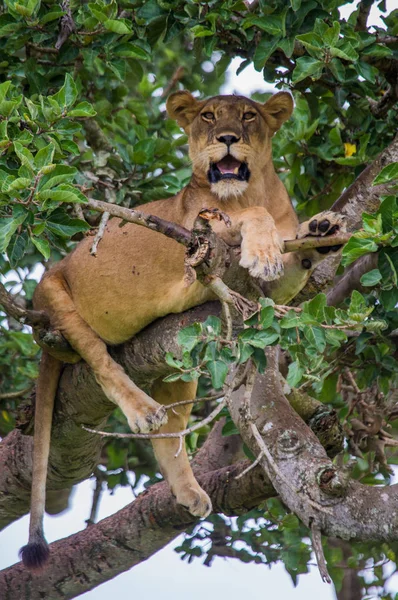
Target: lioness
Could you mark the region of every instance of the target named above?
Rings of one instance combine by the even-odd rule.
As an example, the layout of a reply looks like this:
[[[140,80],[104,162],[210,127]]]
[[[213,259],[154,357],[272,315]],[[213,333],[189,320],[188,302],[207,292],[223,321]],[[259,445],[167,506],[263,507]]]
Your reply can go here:
[[[132,432],[176,432],[185,429],[190,411],[188,406],[167,413],[165,406],[180,399],[194,399],[196,391],[196,382],[154,383],[150,397],[136,386],[108,353],[106,344],[121,344],[154,320],[170,313],[178,313],[211,299],[211,292],[197,281],[187,288],[184,282],[184,249],[182,245],[153,231],[131,224],[120,227],[119,219],[112,219],[107,226],[96,257],[90,255],[91,240],[87,238],[80,242],[74,251],[45,274],[34,295],[34,308],[47,311],[54,327],[60,330],[76,353],[51,355],[44,350],[37,384],[31,518],[28,545],[21,550],[24,565],[34,569],[43,566],[49,553],[42,526],[53,405],[62,363],[83,359],[89,364],[106,396],[123,410]],[[218,222],[213,226],[228,244],[241,246],[240,265],[248,269],[252,276],[270,282],[272,296],[286,302],[303,287],[312,269],[323,258],[316,250],[281,256],[283,240],[310,235],[325,235],[336,232],[341,225],[340,216],[325,212],[300,226],[284,186],[275,173],[271,158],[271,137],[292,114],[293,102],[289,92],[276,93],[264,105],[240,96],[218,96],[205,100],[197,100],[188,91],[178,91],[167,100],[167,111],[188,134],[193,171],[190,183],[175,197],[146,204],[144,211],[190,228],[202,208],[220,208],[228,214],[232,223],[229,229]],[[195,480],[185,449],[176,457],[178,439],[155,439],[153,445],[159,465],[177,500],[197,517],[206,517],[212,509],[210,499]]]

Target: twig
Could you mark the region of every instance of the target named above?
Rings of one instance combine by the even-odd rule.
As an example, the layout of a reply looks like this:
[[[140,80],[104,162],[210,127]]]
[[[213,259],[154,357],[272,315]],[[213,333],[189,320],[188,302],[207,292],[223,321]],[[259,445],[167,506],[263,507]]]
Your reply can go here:
[[[57,54],[57,56],[59,52],[57,49],[48,47],[44,47],[27,41],[26,46],[35,50],[40,53]]]
[[[6,289],[4,285],[0,282],[0,304],[4,309],[5,312],[11,317],[24,324],[35,326],[40,325],[47,326],[51,325],[49,319],[46,313],[42,311],[30,310],[25,309],[18,305],[15,299]]]
[[[226,404],[226,399],[224,398],[210,414],[206,418],[190,427],[175,433],[159,433],[155,434],[147,433],[149,434],[139,433],[120,433],[106,432],[92,429],[82,425],[83,429],[91,433],[94,433],[103,437],[108,437],[120,439],[158,439],[177,438],[184,437],[206,425],[212,421],[219,414]]]
[[[320,247],[342,245],[348,242],[352,235],[351,233],[347,233],[343,234],[320,237],[312,236],[294,240],[288,240],[284,242],[284,247],[281,253],[286,253],[316,248]]]
[[[346,373],[349,380],[356,393],[356,394],[360,394],[361,392],[353,376],[351,371],[348,369],[346,369]]]
[[[0,393],[0,400],[7,399],[12,399],[17,398],[23,395],[28,392],[32,389],[32,385],[21,390],[16,391],[12,392],[8,392]]]
[[[85,521],[88,527],[96,523],[99,504],[103,489],[103,475],[101,471],[97,468],[95,472],[96,484],[93,494],[93,499],[89,518]]]
[[[94,433],[103,437],[110,437],[120,439],[156,439],[179,438],[184,437],[208,424],[216,418],[229,401],[237,382],[240,377],[239,368],[230,383],[226,383],[223,389],[225,393],[224,398],[210,414],[206,418],[190,427],[175,433],[159,433],[155,434],[133,433],[128,434],[120,433],[105,432],[92,429],[82,425],[81,427],[85,430],[91,433]]]
[[[263,451],[261,451],[257,458],[245,469],[240,474],[235,477],[235,480],[238,480],[248,473],[257,466],[260,462],[264,455]]]
[[[318,567],[321,577],[323,581],[330,584],[332,581],[328,572],[325,558],[322,545],[321,536],[321,532],[317,525],[315,524],[315,520],[312,520],[311,527],[312,546],[316,557]]]
[[[174,457],[177,458],[180,454],[182,450],[183,444],[183,437],[181,434],[179,437],[179,446],[176,453],[175,453]]]
[[[184,73],[184,67],[180,66],[175,70],[175,71],[171,79],[167,85],[164,89],[161,95],[161,98],[166,98],[179,80],[181,79]]]
[[[171,410],[177,407],[196,403],[201,402],[205,402],[218,400],[222,398],[224,394],[217,394],[211,395],[204,397],[187,400],[178,401],[167,405],[165,406],[166,410]]]
[[[226,340],[230,341],[232,338],[233,326],[230,308],[229,309],[229,304],[226,302],[222,301],[221,303],[222,309],[222,319],[225,325],[225,336]]]
[[[117,205],[93,199],[88,199],[87,206],[99,212],[103,213],[107,212],[111,215],[119,218],[124,221],[143,226],[163,234],[186,246],[190,244],[192,238],[191,233],[188,229],[177,224],[153,215],[148,215],[138,210],[125,208]]]
[[[110,216],[109,212],[105,211],[102,215],[98,230],[94,238],[92,246],[90,250],[90,253],[92,256],[96,256],[98,245],[104,235],[106,226],[110,217]]]

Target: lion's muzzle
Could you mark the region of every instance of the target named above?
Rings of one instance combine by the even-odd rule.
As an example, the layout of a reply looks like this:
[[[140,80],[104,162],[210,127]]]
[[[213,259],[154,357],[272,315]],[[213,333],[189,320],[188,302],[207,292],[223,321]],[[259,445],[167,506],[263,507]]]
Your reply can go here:
[[[231,155],[229,154],[217,163],[211,163],[208,173],[208,178],[210,183],[215,184],[222,180],[231,179],[248,182],[250,175],[250,171],[246,162],[239,161]]]

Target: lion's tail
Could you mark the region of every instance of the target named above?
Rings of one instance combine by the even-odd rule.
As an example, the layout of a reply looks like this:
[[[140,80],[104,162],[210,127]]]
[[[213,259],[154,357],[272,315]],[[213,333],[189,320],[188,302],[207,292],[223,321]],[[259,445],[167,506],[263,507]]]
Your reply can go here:
[[[32,570],[40,570],[49,557],[49,548],[44,536],[43,527],[43,519],[45,507],[47,473],[53,410],[55,397],[62,366],[62,362],[43,351],[40,366],[36,390],[33,463],[31,503],[31,511],[28,544],[21,548],[20,555],[25,566]]]

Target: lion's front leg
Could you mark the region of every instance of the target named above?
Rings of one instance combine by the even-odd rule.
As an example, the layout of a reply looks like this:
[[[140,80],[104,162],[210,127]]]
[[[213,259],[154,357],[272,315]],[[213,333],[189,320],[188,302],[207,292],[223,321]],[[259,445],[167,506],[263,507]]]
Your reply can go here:
[[[284,276],[276,281],[270,282],[262,286],[264,293],[269,296],[278,304],[287,304],[302,290],[316,266],[318,265],[329,255],[338,253],[343,245],[333,245],[331,241],[331,245],[312,249],[295,252],[291,252],[283,255],[284,269]],[[301,223],[298,227],[296,238],[301,239],[307,237],[320,237],[337,235],[345,231],[345,227],[344,218],[341,214],[330,211],[323,211],[305,222]]]
[[[283,264],[282,255],[283,241],[277,230],[274,220],[267,210],[262,207],[252,207],[229,214],[232,224],[231,228],[222,233],[223,240],[232,245],[240,242],[241,248],[241,256],[239,264],[248,270],[251,275],[264,281],[271,281],[279,278],[283,273]]]

